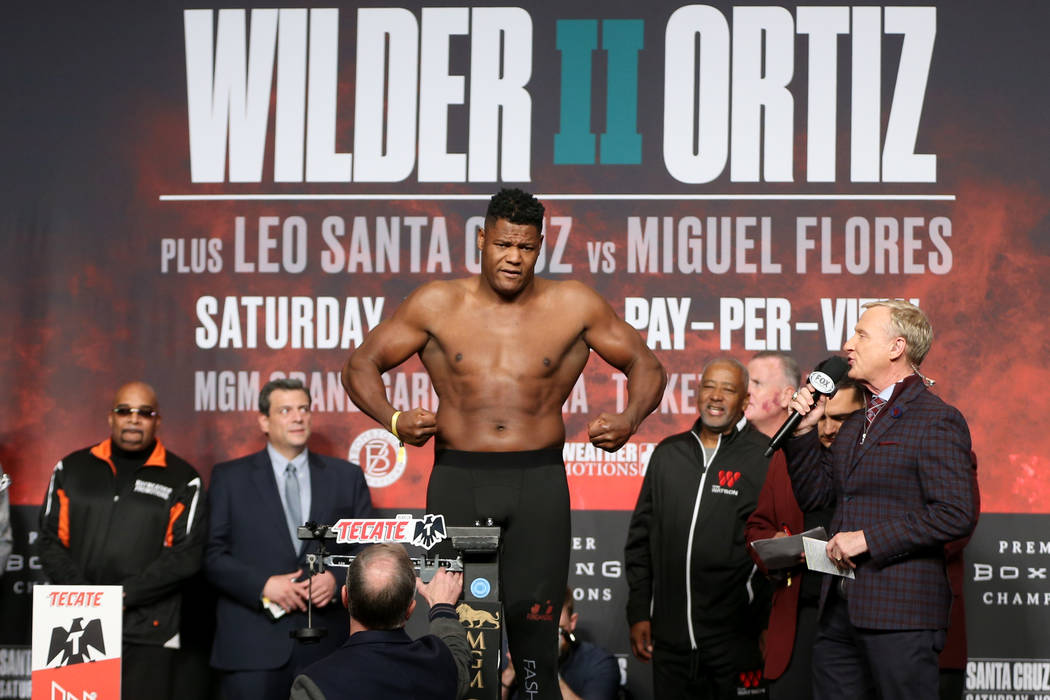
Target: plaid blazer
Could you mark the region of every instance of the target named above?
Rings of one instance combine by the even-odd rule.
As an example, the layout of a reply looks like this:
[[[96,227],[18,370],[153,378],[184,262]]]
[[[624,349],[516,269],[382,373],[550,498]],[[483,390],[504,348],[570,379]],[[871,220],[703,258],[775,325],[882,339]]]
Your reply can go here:
[[[855,627],[894,630],[947,628],[952,595],[945,568],[944,544],[969,536],[975,528],[979,510],[975,463],[968,426],[960,412],[933,395],[914,374],[898,387],[861,444],[865,418],[862,410],[847,418],[830,450],[822,450],[814,429],[784,445],[795,495],[804,512],[837,503],[830,533],[862,530],[870,552],[857,558],[856,580],[847,583],[849,618]],[[821,610],[834,580],[838,577],[826,576],[822,590]]]

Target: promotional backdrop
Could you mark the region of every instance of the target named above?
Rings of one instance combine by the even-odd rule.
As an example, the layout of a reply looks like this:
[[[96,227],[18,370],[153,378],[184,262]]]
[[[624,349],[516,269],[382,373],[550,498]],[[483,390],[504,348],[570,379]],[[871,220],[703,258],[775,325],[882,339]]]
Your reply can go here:
[[[612,456],[590,448],[584,427],[595,414],[624,406],[624,378],[594,357],[564,407],[568,435],[565,455],[574,511],[573,586],[585,636],[627,655],[621,547],[649,454],[658,441],[694,422],[698,373],[706,359],[725,353],[745,361],[758,349],[787,350],[807,369],[842,347],[865,299],[911,298],[929,314],[937,335],[923,371],[937,380],[935,391],[967,416],[978,458],[984,516],[968,555],[972,691],[1038,691],[1039,660],[1050,659],[1048,589],[1050,453],[1046,307],[1050,306],[1048,210],[1046,5],[1035,2],[829,6],[583,2],[439,7],[387,3],[235,9],[173,3],[57,3],[19,7],[0,28],[3,63],[0,318],[9,339],[0,352],[0,463],[11,476],[17,543],[0,586],[4,651],[16,671],[25,664],[13,647],[28,643],[29,584],[40,578],[33,546],[36,512],[57,459],[106,436],[105,414],[120,383],[143,378],[159,392],[164,442],[209,477],[212,464],[262,447],[254,408],[259,387],[276,375],[303,378],[314,402],[314,450],[347,457],[365,468],[376,505],[390,513],[422,509],[433,448],[411,449],[399,464],[392,437],[348,402],[338,378],[345,357],[420,283],[478,273],[475,235],[489,196],[504,185],[536,192],[548,209],[540,275],[589,283],[645,337],[669,372],[664,401],[625,448]],[[394,406],[436,408],[436,396],[415,358],[386,376]],[[1033,641],[1019,649],[993,621],[1012,614]],[[630,662],[631,688],[644,697],[646,671]]]

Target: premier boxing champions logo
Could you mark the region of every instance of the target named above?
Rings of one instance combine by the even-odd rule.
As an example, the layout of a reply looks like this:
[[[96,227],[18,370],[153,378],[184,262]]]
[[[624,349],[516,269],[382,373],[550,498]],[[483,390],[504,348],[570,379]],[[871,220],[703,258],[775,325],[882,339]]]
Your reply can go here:
[[[71,691],[67,690],[57,683],[52,680],[51,687],[51,700],[96,700],[98,697],[98,693],[85,690],[79,698],[75,691]]]
[[[348,454],[348,460],[361,466],[370,488],[379,488],[391,485],[403,475],[407,464],[407,457],[404,451],[399,452],[399,442],[391,433],[384,429],[375,428],[363,432],[352,442]]]

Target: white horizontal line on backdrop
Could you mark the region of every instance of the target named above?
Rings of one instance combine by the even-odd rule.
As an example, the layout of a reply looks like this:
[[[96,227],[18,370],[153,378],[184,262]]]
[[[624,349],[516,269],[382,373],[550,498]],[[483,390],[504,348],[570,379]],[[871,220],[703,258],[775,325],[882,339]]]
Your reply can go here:
[[[955,201],[956,196],[951,194],[737,194],[650,194],[604,193],[555,194],[537,193],[536,198],[543,200],[603,201],[607,200],[634,201]],[[455,201],[482,201],[490,199],[491,194],[378,193],[370,194],[260,193],[236,194],[159,194],[159,200],[167,202],[210,201]]]

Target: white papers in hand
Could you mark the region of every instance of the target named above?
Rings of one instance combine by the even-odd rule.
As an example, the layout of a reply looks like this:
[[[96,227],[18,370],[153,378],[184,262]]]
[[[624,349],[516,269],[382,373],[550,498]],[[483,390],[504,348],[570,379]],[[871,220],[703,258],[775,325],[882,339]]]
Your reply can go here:
[[[803,536],[802,540],[806,558],[807,567],[811,570],[823,573],[855,579],[855,574],[853,568],[840,569],[827,555],[826,549],[827,541]]]

